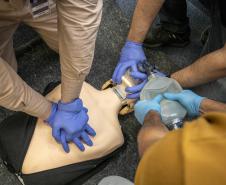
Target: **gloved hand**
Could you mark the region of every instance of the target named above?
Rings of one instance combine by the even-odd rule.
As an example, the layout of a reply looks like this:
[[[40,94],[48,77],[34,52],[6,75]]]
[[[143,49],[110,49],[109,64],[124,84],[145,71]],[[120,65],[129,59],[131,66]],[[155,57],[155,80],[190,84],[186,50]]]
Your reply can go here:
[[[159,113],[160,115],[161,111],[160,103],[163,98],[163,96],[161,95],[159,95],[157,96],[151,100],[145,100],[139,101],[136,103],[134,108],[135,112],[135,116],[137,120],[138,120],[140,124],[143,124],[144,120],[145,117],[148,112],[152,110],[153,111],[155,111]]]
[[[183,90],[182,92],[178,93],[164,93],[163,95],[166,99],[170,100],[174,100],[179,102],[179,103],[185,107],[188,113],[188,116],[193,117],[198,116],[200,114],[199,111],[200,105],[204,97],[199,96],[191,91],[192,90]]]
[[[68,154],[69,150],[68,142],[71,141],[82,151],[86,150],[82,142],[83,140],[88,146],[92,146],[93,144],[92,140],[89,138],[88,134],[95,137],[96,133],[92,127],[91,128],[89,124],[87,124],[81,133],[73,135],[66,135],[65,131],[61,131],[61,142],[64,150],[65,150]]]
[[[128,87],[124,90],[128,93],[127,94],[126,98],[131,99],[139,99],[140,97],[140,93],[143,88],[147,82],[148,80],[149,79],[145,79],[140,83],[139,83],[136,85],[132,87]],[[136,79],[132,74],[130,75],[135,79]]]
[[[138,80],[140,83],[136,86],[127,89],[128,93],[130,93],[128,96],[128,98],[134,99],[139,97],[139,93],[147,81],[147,76],[146,74],[139,71],[138,68],[138,64],[142,63],[146,61],[146,57],[143,50],[142,45],[141,43],[131,42],[133,41],[127,41],[121,51],[121,54],[120,59],[113,74],[112,79],[114,83],[121,84],[121,79],[122,77],[129,68],[130,70],[130,74],[133,78]]]
[[[52,105],[52,109],[50,117],[45,121],[49,123],[53,130],[52,129],[52,134],[53,136],[56,140],[57,141],[62,144],[65,151],[65,152],[69,152],[69,148],[67,144],[64,139],[65,138],[67,142],[72,141],[74,142],[79,149],[83,151],[84,150],[84,146],[80,146],[82,145],[77,141],[81,139],[88,145],[92,147],[92,143],[88,135],[95,136],[95,131],[87,124],[88,120],[87,109],[83,107],[83,103],[82,103],[81,99],[76,99],[70,103],[66,103],[58,102],[58,104],[53,103]],[[62,135],[63,132],[63,137]]]

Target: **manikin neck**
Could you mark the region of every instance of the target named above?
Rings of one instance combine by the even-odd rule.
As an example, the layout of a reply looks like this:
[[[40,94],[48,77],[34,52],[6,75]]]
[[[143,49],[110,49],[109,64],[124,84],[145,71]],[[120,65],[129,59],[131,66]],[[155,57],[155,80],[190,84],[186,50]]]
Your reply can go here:
[[[108,89],[101,91],[104,93],[105,97],[106,97],[104,101],[105,101],[107,105],[108,103],[108,107],[110,107],[116,111],[118,113],[122,107],[123,106],[128,103],[132,103],[136,100],[125,99],[127,98],[123,99],[118,93],[119,92],[116,92],[114,88],[108,88]],[[123,88],[118,88],[121,89]]]
[[[109,107],[107,108],[112,107],[113,110],[118,113],[121,108],[123,104],[122,100],[118,97],[112,88],[108,88],[108,89],[102,91],[103,94],[104,92],[104,98],[105,96],[104,100],[105,102],[108,106]]]
[[[133,79],[130,75],[129,71],[127,71],[123,77],[122,75],[121,83],[120,85],[116,85],[112,87],[113,90],[116,95],[117,95],[121,102],[121,106],[126,104],[134,102],[136,100],[127,99],[127,95],[126,88],[128,87],[132,87],[136,85],[137,83],[137,81]]]
[[[109,103],[109,107],[111,103],[113,107],[114,105],[115,107],[113,108],[117,110],[117,112],[118,112],[122,106],[128,104],[128,103],[132,103],[136,100],[130,100],[126,98],[127,92],[126,94],[126,89],[127,87],[131,87],[135,85],[136,85],[136,81],[130,76],[128,70],[122,78],[122,81],[120,85],[112,85],[114,86],[105,90],[104,89],[104,93],[108,96],[106,96],[108,100],[106,103]]]

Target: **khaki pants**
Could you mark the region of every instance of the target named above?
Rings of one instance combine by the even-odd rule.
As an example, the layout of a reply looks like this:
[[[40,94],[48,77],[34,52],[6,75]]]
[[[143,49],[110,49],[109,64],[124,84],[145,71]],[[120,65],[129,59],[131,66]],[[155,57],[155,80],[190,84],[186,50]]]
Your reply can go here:
[[[50,6],[50,13],[35,19],[33,19],[30,9],[30,4],[22,0],[12,1],[8,1],[0,0],[0,57],[4,59],[16,72],[17,68],[17,63],[13,47],[13,35],[20,23],[22,22],[29,26],[33,28],[39,33],[41,37],[47,44],[50,48],[58,52],[58,46],[57,23],[57,17],[56,6],[55,2],[49,0]]]

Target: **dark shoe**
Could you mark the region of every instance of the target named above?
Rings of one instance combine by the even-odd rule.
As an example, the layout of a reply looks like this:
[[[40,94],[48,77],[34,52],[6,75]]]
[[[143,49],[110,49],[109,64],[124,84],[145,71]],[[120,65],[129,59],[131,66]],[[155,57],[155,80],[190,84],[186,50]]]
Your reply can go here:
[[[183,33],[174,33],[164,29],[161,25],[155,28],[152,28],[152,30],[147,36],[144,42],[144,47],[151,48],[153,48],[163,46],[183,47],[184,47],[190,43],[190,31]]]

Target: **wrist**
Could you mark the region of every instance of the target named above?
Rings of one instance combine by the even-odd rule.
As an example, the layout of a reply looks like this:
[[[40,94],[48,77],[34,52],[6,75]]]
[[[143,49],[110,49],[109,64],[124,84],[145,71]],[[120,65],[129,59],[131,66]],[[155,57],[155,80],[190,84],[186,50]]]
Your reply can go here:
[[[84,80],[85,80],[86,74],[87,71],[85,71],[81,74],[79,74],[75,71],[67,75],[64,74],[67,72],[62,71],[61,80],[61,102],[64,103],[69,103],[78,98],[80,94]],[[88,68],[87,69],[88,71]]]
[[[199,95],[196,99],[197,111],[197,115],[200,115],[200,109],[201,105],[205,98],[200,96]]]
[[[43,120],[45,120],[49,118],[51,114],[52,110],[52,102],[49,102],[46,109],[45,110],[43,114],[40,118]]]
[[[152,107],[151,109],[147,107],[146,111],[145,109],[144,112],[144,116],[142,122],[141,120],[142,124],[144,124],[146,116],[148,118],[150,117],[149,113],[150,114],[152,115],[150,116],[155,116],[153,114],[155,113],[160,115],[160,106],[158,110],[158,108],[154,108]]]
[[[141,42],[139,42],[127,39],[125,45],[125,47],[138,47],[139,48],[143,46],[143,43]]]
[[[210,99],[204,98],[200,105],[200,109],[199,110],[201,114],[203,114],[214,111],[221,112],[226,112],[226,104],[220,102],[216,102],[216,101]]]
[[[159,112],[154,110],[150,110],[146,115],[144,119],[144,125],[149,124],[152,122],[161,122],[161,116]]]
[[[49,118],[51,114],[51,106],[49,106],[46,111],[40,118],[40,119],[45,120]]]
[[[48,117],[47,116],[45,120],[44,118],[45,122],[46,122],[50,124],[51,125],[52,125],[57,109],[57,104],[53,102],[52,102],[50,107]]]
[[[203,114],[207,112],[211,109],[211,105],[212,103],[210,99],[205,99],[201,102],[199,110],[200,114]]]
[[[143,43],[144,39],[143,36],[142,38],[138,36],[140,35],[134,34],[133,35],[133,31],[130,30],[129,34],[128,35],[127,40],[128,40],[139,43]]]
[[[82,110],[83,106],[82,100],[79,98],[77,98],[67,103],[65,103],[60,100],[58,103],[58,110],[62,111],[71,112],[80,112]]]

